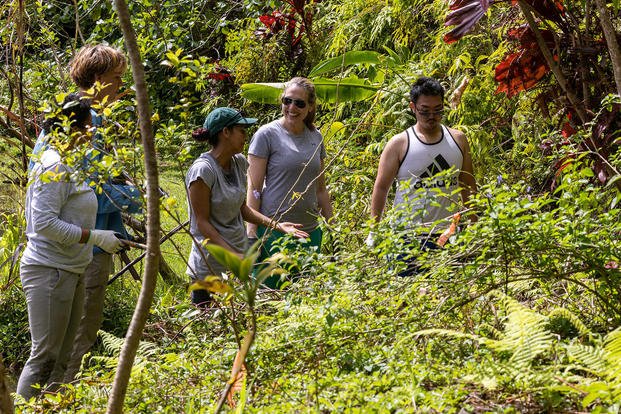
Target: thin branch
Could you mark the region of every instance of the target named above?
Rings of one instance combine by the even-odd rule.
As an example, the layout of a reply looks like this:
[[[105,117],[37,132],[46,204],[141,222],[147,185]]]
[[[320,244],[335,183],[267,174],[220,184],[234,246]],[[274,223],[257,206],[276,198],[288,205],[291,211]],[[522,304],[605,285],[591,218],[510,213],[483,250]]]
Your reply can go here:
[[[160,224],[158,168],[148,95],[148,90],[136,35],[131,23],[129,10],[125,0],[114,0],[121,28],[129,56],[135,83],[139,125],[141,138],[144,151],[144,160],[147,183],[147,247],[142,288],[121,352],[110,397],[107,408],[107,413],[111,414],[122,413],[125,398],[132,368],[142,334],[151,307],[156,285],[160,254],[159,236]]]
[[[538,27],[533,14],[531,6],[524,1],[520,0],[519,2],[519,6],[535,36],[538,45],[547,63],[554,75],[557,81],[583,123],[586,124],[589,120],[583,105],[579,100],[565,77],[547,45],[545,40]]]

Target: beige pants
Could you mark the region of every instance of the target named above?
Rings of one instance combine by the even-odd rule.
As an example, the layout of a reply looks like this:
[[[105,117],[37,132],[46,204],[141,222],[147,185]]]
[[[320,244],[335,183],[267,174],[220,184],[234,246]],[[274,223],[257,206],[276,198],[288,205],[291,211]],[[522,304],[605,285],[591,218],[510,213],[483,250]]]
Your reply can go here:
[[[47,386],[47,390],[54,391],[63,379],[69,357],[82,311],[84,292],[84,288],[82,275],[44,266],[32,265],[20,265],[20,276],[27,303],[29,323],[31,335],[31,352],[18,381],[17,393],[27,399],[39,394],[39,389],[32,387],[36,384],[40,384],[42,389]]]
[[[72,382],[80,369],[83,357],[91,348],[95,342],[97,337],[97,333],[101,326],[103,319],[103,312],[105,292],[109,276],[112,270],[112,255],[105,253],[97,253],[87,268],[84,275],[85,295],[82,316],[78,328],[70,358],[64,377],[65,382]]]

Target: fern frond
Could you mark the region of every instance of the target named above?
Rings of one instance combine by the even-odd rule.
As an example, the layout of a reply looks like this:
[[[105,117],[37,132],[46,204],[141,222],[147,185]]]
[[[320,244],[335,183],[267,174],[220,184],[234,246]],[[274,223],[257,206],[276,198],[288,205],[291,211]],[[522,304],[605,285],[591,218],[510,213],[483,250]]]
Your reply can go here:
[[[605,352],[603,348],[579,344],[572,345],[569,345],[565,347],[568,356],[570,360],[578,362],[581,366],[580,368],[584,370],[595,374],[596,375],[601,376],[606,370],[607,366],[605,358]]]
[[[548,319],[553,320],[559,318],[563,318],[570,322],[578,332],[582,336],[590,336],[592,333],[584,323],[574,314],[567,309],[563,308],[557,308],[548,313]]]
[[[103,365],[107,368],[113,369],[117,366],[118,362],[118,356],[91,356],[89,360],[89,361],[98,363],[99,364]]]
[[[410,335],[403,340],[409,340],[413,337],[420,336],[446,336],[451,337],[457,339],[471,339],[484,344],[490,341],[486,338],[482,337],[476,335],[452,330],[436,328],[437,329],[429,329],[417,331]]]
[[[125,340],[103,330],[99,330],[98,334],[102,340],[105,351],[113,356],[119,356]],[[153,355],[157,352],[159,348],[157,344],[146,341],[140,341],[137,352],[136,357],[143,359]]]
[[[98,335],[101,339],[104,348],[107,353],[113,356],[118,356],[122,348],[124,342],[124,338],[119,338],[112,334],[102,330],[98,330]]]
[[[610,363],[620,365],[621,363],[621,327],[616,329],[605,336],[604,341],[604,348],[607,354],[607,358]]]
[[[613,395],[613,400],[618,402],[621,401],[621,328],[619,328],[609,333],[604,339],[604,344],[605,358],[609,368],[606,374]]]
[[[489,339],[498,339],[502,337],[503,335],[502,331],[501,331],[497,329],[493,326],[487,323],[482,323],[479,328],[479,330],[484,330],[488,331],[492,338]]]
[[[551,349],[554,342],[554,335],[547,330],[547,323],[548,319],[544,316],[524,306],[517,301],[503,294],[495,293],[500,297],[501,303],[507,312],[504,334],[501,338],[490,343],[490,346],[497,351],[507,351],[512,353],[510,361],[517,367],[523,368],[527,366],[538,356]]]

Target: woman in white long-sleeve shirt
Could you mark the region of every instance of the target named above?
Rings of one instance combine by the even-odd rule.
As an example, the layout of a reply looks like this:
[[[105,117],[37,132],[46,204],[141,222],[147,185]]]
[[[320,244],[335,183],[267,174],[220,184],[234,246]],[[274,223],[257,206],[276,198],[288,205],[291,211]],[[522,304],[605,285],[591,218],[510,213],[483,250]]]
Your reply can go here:
[[[82,274],[91,260],[93,243],[112,253],[123,247],[112,231],[94,230],[97,208],[97,200],[94,192],[73,168],[63,163],[59,153],[52,144],[48,149],[42,152],[30,174],[25,204],[27,245],[20,263],[20,277],[27,302],[32,343],[30,356],[19,378],[17,393],[27,399],[37,395],[40,389],[54,390],[54,384],[62,380],[81,313],[84,293]],[[47,120],[43,129],[57,132],[56,142],[62,142],[68,152],[88,139],[87,127],[90,123],[90,104],[77,94],[69,94],[64,102],[59,117]],[[71,127],[68,134],[63,134],[61,120],[69,120]]]

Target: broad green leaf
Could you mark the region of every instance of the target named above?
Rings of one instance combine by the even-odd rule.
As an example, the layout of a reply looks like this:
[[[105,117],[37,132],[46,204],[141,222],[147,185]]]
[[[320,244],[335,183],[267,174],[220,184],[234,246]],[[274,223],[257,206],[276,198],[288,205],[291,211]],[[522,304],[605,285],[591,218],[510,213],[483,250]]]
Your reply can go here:
[[[327,103],[353,102],[365,100],[375,95],[380,87],[369,83],[368,80],[351,77],[339,80],[323,78],[312,79],[315,86],[318,99]]]
[[[249,252],[244,259],[240,263],[239,275],[238,275],[241,281],[244,282],[248,281],[254,264],[259,256],[258,250],[253,252]]]
[[[241,94],[244,98],[253,102],[256,102],[264,104],[279,104],[280,97],[284,89],[284,83],[249,83],[241,85]]]
[[[350,78],[340,79],[317,78],[312,80],[315,86],[318,99],[326,103],[349,102],[361,101],[369,98],[375,95],[379,88],[379,86],[371,84],[369,80],[351,77]],[[266,104],[279,104],[280,97],[284,88],[284,83],[250,83],[241,85],[243,97],[251,101]]]
[[[325,126],[322,129],[322,134],[324,137],[324,141],[328,141],[337,136],[342,136],[345,132],[346,128],[344,124],[340,121],[332,122],[329,126]]]
[[[209,252],[217,261],[228,269],[232,271],[235,276],[239,277],[241,261],[239,257],[227,250],[220,246],[213,244],[207,244],[205,247]]]
[[[380,53],[373,51],[351,51],[339,56],[325,60],[320,63],[309,72],[309,77],[314,77],[331,71],[335,69],[343,69],[346,67],[356,64],[380,64],[381,60],[380,59],[382,55]]]

